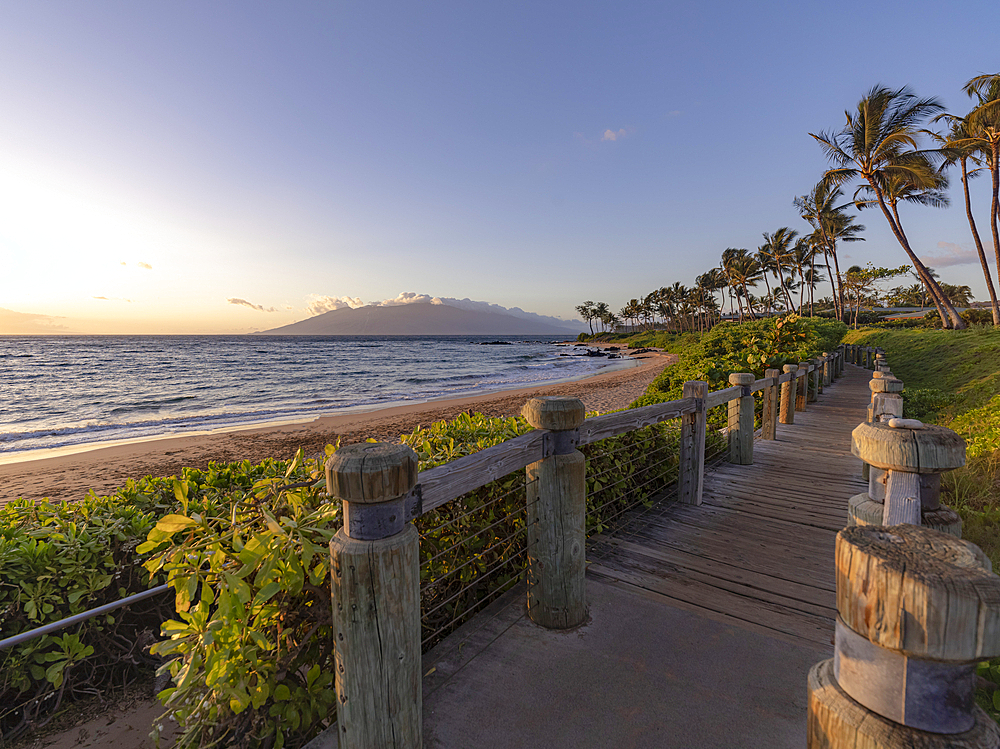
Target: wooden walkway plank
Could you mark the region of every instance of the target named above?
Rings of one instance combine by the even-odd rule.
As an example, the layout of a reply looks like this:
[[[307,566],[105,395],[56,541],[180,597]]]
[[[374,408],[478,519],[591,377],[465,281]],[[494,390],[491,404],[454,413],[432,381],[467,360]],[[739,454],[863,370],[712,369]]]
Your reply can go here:
[[[777,440],[754,442],[754,465],[719,464],[705,475],[703,504],[697,507],[669,501],[637,513],[616,533],[591,539],[588,574],[717,620],[733,623],[794,641],[826,645],[831,642],[835,612],[835,578],[833,554],[836,533],[846,524],[847,499],[867,488],[860,476],[861,462],[850,453],[851,432],[864,418],[868,395],[869,372],[849,365],[843,375],[789,425],[779,424]]]

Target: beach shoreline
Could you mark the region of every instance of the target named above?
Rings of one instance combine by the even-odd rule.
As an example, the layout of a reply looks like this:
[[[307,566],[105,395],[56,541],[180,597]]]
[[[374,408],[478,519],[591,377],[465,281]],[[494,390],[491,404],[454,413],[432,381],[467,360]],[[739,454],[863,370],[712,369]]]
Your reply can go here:
[[[604,412],[623,408],[642,394],[654,377],[675,360],[677,356],[651,351],[637,357],[638,367],[597,373],[586,378],[455,398],[411,403],[379,409],[320,417],[307,422],[258,425],[218,432],[149,438],[63,454],[33,457],[0,465],[0,504],[21,497],[34,501],[44,499],[79,500],[91,489],[100,494],[109,493],[133,477],[177,475],[183,467],[205,468],[209,462],[232,462],[246,460],[258,462],[267,458],[290,459],[300,447],[308,456],[322,455],[326,445],[340,439],[343,445],[371,438],[394,442],[417,427],[452,418],[465,411],[476,411],[491,416],[515,416],[528,398],[540,395],[566,395],[582,398],[587,410]]]

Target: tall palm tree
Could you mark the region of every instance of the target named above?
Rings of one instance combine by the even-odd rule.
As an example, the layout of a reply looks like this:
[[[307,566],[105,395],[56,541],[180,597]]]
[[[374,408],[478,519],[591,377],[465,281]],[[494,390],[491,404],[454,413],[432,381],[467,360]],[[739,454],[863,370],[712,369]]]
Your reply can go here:
[[[602,332],[606,329],[608,317],[610,313],[609,305],[605,302],[598,302],[593,307],[594,318],[601,322],[602,328]]]
[[[893,233],[923,281],[946,315],[942,322],[958,329],[968,327],[937,283],[926,272],[926,268],[913,251],[896,217],[891,213],[885,197],[884,189],[888,180],[894,177],[916,187],[933,187],[939,176],[929,165],[928,153],[918,150],[917,139],[922,121],[943,111],[941,104],[933,98],[919,99],[906,86],[895,91],[877,84],[859,101],[856,112],[845,112],[847,122],[841,130],[830,133],[810,134],[823,148],[827,156],[836,166],[825,173],[824,179],[837,186],[860,177],[869,186]]]
[[[773,259],[778,271],[779,287],[783,292],[789,309],[794,309],[794,305],[791,300],[787,284],[784,280],[784,271],[792,269],[794,256],[793,245],[799,233],[787,227],[781,227],[772,234],[764,233],[765,245],[768,249],[768,253]]]
[[[588,324],[590,328],[591,335],[594,335],[593,325],[593,321],[595,317],[594,310],[594,302],[589,300],[575,307],[575,309]]]
[[[770,313],[772,306],[771,286],[768,280],[768,274],[771,273],[780,279],[780,269],[774,257],[770,251],[769,245],[765,243],[759,247],[757,252],[754,256],[762,272],[761,274],[766,286],[767,294],[763,299],[766,306],[766,312]]]
[[[976,76],[966,83],[964,90],[967,95],[977,101],[977,106],[963,119],[965,135],[951,145],[963,148],[967,147],[979,152],[987,163],[991,176],[992,196],[990,218],[990,226],[998,269],[1000,275],[1000,73]],[[998,324],[998,313],[994,302],[994,324]],[[991,290],[991,301],[995,298]]]
[[[854,218],[846,213],[846,209],[850,206],[850,202],[837,205],[844,197],[843,192],[839,187],[822,179],[808,195],[797,197],[792,201],[803,218],[811,225],[821,241],[827,267],[832,257],[834,272],[830,279],[833,290],[833,300],[835,313],[838,319],[843,320],[844,299],[843,284],[837,252],[837,241],[850,242],[865,241],[863,237],[856,236],[865,230],[865,226],[854,223]]]
[[[981,150],[975,139],[971,137],[970,129],[965,118],[944,113],[934,120],[945,119],[951,126],[946,136],[932,132],[928,133],[937,140],[945,157],[941,167],[943,169],[956,165],[960,166],[967,218],[980,260],[991,302],[991,307],[994,326],[1000,326],[1000,307],[984,248],[972,211],[969,181],[981,172],[983,161],[978,157]],[[970,161],[975,168],[969,169]]]
[[[754,286],[761,278],[762,273],[757,262],[748,250],[741,248],[727,248],[723,254],[723,262],[722,267],[728,278],[730,287],[736,291],[736,298],[740,308],[740,320],[745,319],[742,299],[746,299],[749,315],[756,316],[748,286]]]

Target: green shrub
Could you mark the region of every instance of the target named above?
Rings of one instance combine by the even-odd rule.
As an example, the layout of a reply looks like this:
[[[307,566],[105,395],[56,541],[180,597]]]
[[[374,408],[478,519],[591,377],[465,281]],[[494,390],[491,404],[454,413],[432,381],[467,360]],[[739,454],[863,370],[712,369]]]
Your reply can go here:
[[[725,321],[715,326],[696,343],[688,346],[681,354],[678,362],[664,370],[650,385],[644,395],[632,403],[631,408],[682,398],[683,383],[692,380],[706,380],[710,391],[729,387],[728,375],[738,372],[751,372],[763,378],[765,370],[799,362],[835,350],[847,329],[843,323],[833,320],[786,315],[781,317],[738,323]]]

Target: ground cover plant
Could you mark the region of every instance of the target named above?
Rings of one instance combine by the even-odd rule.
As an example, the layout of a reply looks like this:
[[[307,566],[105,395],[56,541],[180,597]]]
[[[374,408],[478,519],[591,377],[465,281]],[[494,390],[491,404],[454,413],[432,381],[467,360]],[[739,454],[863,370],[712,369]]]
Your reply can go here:
[[[844,342],[883,348],[893,373],[904,382],[904,416],[947,426],[961,435],[967,442],[967,463],[965,467],[944,474],[942,484],[943,500],[961,515],[963,522],[963,537],[981,547],[992,560],[995,571],[1000,569],[1000,329],[972,324],[968,329],[960,331],[921,329],[892,330],[878,329],[850,331]],[[980,690],[976,699],[997,719],[1000,715],[1000,658],[980,666],[980,675],[996,684],[997,688]]]

